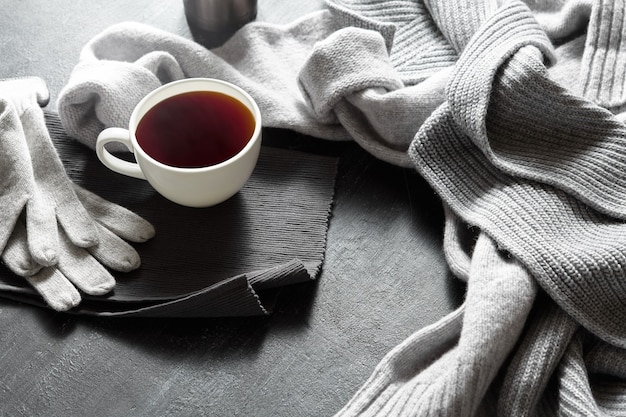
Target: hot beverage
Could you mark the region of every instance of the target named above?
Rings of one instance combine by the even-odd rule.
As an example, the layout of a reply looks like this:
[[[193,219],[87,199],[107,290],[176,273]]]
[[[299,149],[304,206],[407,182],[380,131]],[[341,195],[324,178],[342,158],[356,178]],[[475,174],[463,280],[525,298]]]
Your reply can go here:
[[[103,164],[117,173],[148,181],[160,194],[176,203],[192,207],[209,207],[220,203],[236,194],[244,185],[254,170],[260,151],[262,139],[262,120],[259,107],[249,94],[237,86],[222,80],[206,78],[188,78],[167,83],[149,93],[137,103],[129,119],[128,129],[110,126],[99,134],[96,144],[96,154]],[[105,148],[110,143],[124,146],[133,153],[134,161],[114,155]]]
[[[170,166],[184,168],[194,168],[212,166],[230,159],[242,150],[252,137],[255,130],[255,118],[247,106],[231,96],[216,91],[193,91],[172,96],[158,103],[143,116],[137,127],[136,134],[137,142],[146,153],[159,162]]]

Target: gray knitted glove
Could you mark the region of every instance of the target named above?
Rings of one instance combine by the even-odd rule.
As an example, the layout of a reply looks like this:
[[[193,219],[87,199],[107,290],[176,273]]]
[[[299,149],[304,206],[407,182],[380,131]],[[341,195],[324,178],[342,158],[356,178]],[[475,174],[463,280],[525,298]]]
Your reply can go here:
[[[12,103],[0,97],[0,156],[3,160],[0,166],[0,213],[0,248],[4,248],[18,218],[28,201],[32,198],[34,179],[27,147],[23,137],[23,132],[17,114]]]
[[[115,281],[103,265],[119,271],[127,271],[137,268],[140,263],[138,253],[121,238],[137,242],[147,241],[155,234],[151,224],[125,209],[89,193],[71,182],[58,156],[46,127],[44,115],[40,105],[47,104],[48,90],[43,80],[34,77],[0,81],[0,153],[4,160],[0,173],[0,202],[2,221],[0,225],[0,247],[3,261],[15,273],[26,278],[52,307],[58,310],[65,310],[78,304],[80,297],[76,288],[93,295],[105,294],[113,288]]]
[[[63,227],[69,238],[76,246],[83,247],[92,246],[98,242],[95,225],[78,200],[48,134],[41,105],[46,104],[48,100],[48,92],[46,84],[41,79],[33,77],[0,81],[0,96],[7,101],[11,115],[7,115],[1,132],[3,145],[2,158],[6,161],[19,160],[20,177],[14,179],[14,186],[27,197],[11,204],[11,215],[14,219],[25,207],[29,247],[33,257],[39,264],[47,266],[54,265],[58,260],[58,248],[57,221]],[[11,228],[15,221],[8,223],[3,222],[3,227]]]
[[[96,222],[98,244],[85,249],[73,245],[63,230],[59,227],[59,259],[57,265],[44,267],[33,259],[27,244],[26,227],[23,221],[18,221],[2,255],[2,260],[9,269],[16,274],[25,278],[53,309],[60,311],[67,310],[79,304],[82,299],[77,289],[91,295],[105,295],[115,286],[115,280],[105,267],[121,272],[127,272],[140,267],[140,257],[133,247],[124,241],[121,237],[137,242],[142,242],[154,236],[154,230],[150,223],[134,213],[122,207],[107,201],[84,189],[74,185],[76,193],[87,212]]]

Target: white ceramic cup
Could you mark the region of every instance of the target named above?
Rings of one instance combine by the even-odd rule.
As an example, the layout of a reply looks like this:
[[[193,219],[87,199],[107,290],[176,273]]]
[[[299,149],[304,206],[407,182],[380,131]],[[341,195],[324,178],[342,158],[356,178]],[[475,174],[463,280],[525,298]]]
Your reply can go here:
[[[147,180],[156,191],[166,198],[181,205],[193,207],[209,207],[220,203],[230,198],[242,188],[252,173],[257,162],[261,144],[261,115],[257,105],[250,95],[237,86],[224,81],[206,78],[188,78],[163,85],[145,96],[136,106],[131,114],[128,129],[114,127],[106,129],[100,133],[96,143],[96,153],[101,162],[110,169],[118,173],[137,178]],[[250,110],[255,120],[255,126],[252,136],[242,150],[226,161],[213,165],[195,168],[183,168],[167,165],[156,160],[147,153],[137,141],[136,132],[139,122],[150,109],[167,98],[181,94],[196,91],[209,91],[221,93],[236,99]],[[111,142],[119,142],[126,146],[134,155],[136,162],[130,162],[113,155],[104,146]]]

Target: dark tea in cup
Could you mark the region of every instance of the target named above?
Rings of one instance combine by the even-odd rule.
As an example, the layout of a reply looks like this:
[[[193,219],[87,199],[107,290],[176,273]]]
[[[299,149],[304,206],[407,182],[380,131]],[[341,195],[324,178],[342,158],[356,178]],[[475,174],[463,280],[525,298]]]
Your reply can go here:
[[[254,170],[260,152],[262,137],[262,121],[259,107],[251,96],[239,87],[223,80],[204,78],[187,78],[165,84],[149,93],[137,103],[129,119],[128,128],[110,127],[100,132],[96,144],[96,154],[102,163],[115,172],[132,177],[146,180],[163,196],[176,203],[192,207],[207,207],[219,204],[237,193],[244,185]],[[132,153],[135,161],[113,155],[105,148],[108,143],[122,144]]]
[[[242,150],[251,138],[255,129],[255,118],[247,106],[231,96],[215,91],[193,91],[172,96],[158,103],[143,116],[137,127],[136,134],[137,142],[146,153],[156,160],[166,165],[183,168],[194,168],[212,166],[230,159]]]

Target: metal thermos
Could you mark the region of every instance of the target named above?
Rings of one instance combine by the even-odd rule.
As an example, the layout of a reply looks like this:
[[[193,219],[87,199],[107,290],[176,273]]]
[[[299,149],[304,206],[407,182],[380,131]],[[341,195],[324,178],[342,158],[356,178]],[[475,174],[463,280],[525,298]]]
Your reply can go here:
[[[232,32],[249,22],[255,19],[257,14],[257,0],[184,0],[184,8],[187,21],[192,31],[210,33]]]

